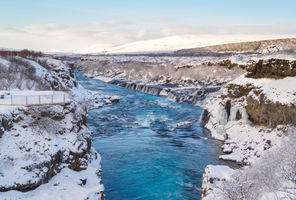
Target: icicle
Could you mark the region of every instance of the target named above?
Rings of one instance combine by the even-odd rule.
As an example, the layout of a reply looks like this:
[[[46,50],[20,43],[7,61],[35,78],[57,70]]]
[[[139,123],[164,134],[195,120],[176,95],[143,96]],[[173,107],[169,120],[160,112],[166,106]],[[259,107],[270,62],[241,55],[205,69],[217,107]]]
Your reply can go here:
[[[236,121],[236,117],[238,111],[239,113],[239,108],[237,107],[231,107],[229,121]]]
[[[242,118],[241,120],[244,122],[249,122],[249,117],[247,112],[245,108],[240,108],[240,111]]]
[[[227,113],[224,107],[220,106],[219,105],[218,114],[218,124],[221,125],[226,125],[227,123]]]

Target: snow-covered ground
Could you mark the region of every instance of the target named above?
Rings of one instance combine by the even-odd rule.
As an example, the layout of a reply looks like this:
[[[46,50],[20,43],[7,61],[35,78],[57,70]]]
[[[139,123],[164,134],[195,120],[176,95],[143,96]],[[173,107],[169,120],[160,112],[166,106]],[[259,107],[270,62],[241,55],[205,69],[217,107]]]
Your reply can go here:
[[[296,77],[286,77],[282,79],[275,80],[275,79],[266,78],[256,79],[243,77],[246,75],[242,75],[242,76],[238,78],[231,82],[229,83],[232,84],[241,85],[243,86],[252,85],[257,88],[260,89],[266,98],[265,100],[268,100],[274,102],[274,103],[289,104],[291,105],[296,104]],[[253,96],[255,96],[254,93]]]
[[[92,148],[89,153],[85,153],[89,147],[86,140],[90,140],[90,132],[84,125],[78,127],[73,117],[81,118],[79,111],[81,108],[69,106],[67,107],[59,106],[40,107],[22,108],[23,107],[16,108],[10,113],[0,113],[1,118],[11,119],[12,126],[10,130],[5,130],[0,140],[1,153],[0,154],[0,184],[2,189],[5,188],[9,191],[0,193],[1,199],[73,199],[101,199],[103,188],[100,177],[100,157]],[[71,159],[79,159],[80,166],[76,166]],[[29,189],[29,192],[20,192],[12,189],[24,190]],[[75,114],[71,113],[71,109],[76,109]],[[40,186],[33,190],[29,187],[33,187]],[[79,125],[79,118],[77,122]],[[72,156],[79,156],[75,158]]]
[[[0,194],[1,199],[16,200],[71,200],[78,200],[87,199],[94,200],[101,199],[102,195],[97,191],[103,191],[104,189],[103,185],[100,183],[100,179],[98,176],[99,173],[98,168],[100,168],[100,156],[96,159],[92,160],[87,169],[80,172],[74,171],[68,168],[63,169],[47,183],[40,186],[34,190],[27,192],[11,191]]]
[[[146,53],[150,52],[154,53],[165,52],[171,52],[177,50],[183,49],[203,47],[222,44],[242,42],[255,41],[276,39],[287,38],[292,38],[296,35],[249,35],[251,34],[245,35],[212,35],[206,34],[208,35],[179,35],[149,40],[140,41],[121,45],[110,48],[104,49],[102,51],[101,45],[97,46],[95,45],[88,48],[76,51],[79,53],[106,53],[110,54],[119,53]]]
[[[36,200],[42,199],[47,200],[79,200],[83,199],[96,200],[104,198],[104,188],[101,182],[101,174],[100,156],[91,146],[91,134],[85,123],[87,110],[96,107],[104,106],[104,98],[96,93],[88,91],[75,82],[73,71],[69,68],[65,62],[48,58],[40,58],[33,60],[18,57],[14,59],[4,58],[0,60],[1,64],[11,68],[11,63],[22,61],[19,68],[33,67],[34,79],[37,87],[23,90],[17,87],[17,84],[11,84],[11,90],[0,91],[4,94],[4,99],[0,99],[4,103],[10,103],[9,95],[34,97],[50,95],[60,95],[65,97],[69,104],[63,105],[32,106],[28,107],[18,106],[0,106],[0,122],[1,122],[0,133],[0,199],[19,200],[31,199]],[[47,91],[40,91],[32,90],[38,88],[38,84],[47,84],[53,90]],[[30,81],[30,76],[23,77],[15,76],[14,83],[20,80],[24,80],[23,86],[26,86],[26,81]],[[67,90],[67,92],[59,91],[59,89]],[[39,82],[42,78],[45,82]],[[59,98],[54,100],[62,100]]]

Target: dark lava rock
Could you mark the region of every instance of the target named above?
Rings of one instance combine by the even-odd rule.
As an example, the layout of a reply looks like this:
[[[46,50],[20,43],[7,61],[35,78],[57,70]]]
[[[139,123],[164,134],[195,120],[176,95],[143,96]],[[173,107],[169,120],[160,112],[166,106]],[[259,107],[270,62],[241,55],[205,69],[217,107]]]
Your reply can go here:
[[[258,62],[252,60],[248,62],[246,69],[249,73],[245,76],[247,77],[254,78],[271,78],[280,79],[289,76],[296,76],[296,61],[292,61],[281,59],[276,59],[272,58],[274,59],[263,60],[259,60]]]

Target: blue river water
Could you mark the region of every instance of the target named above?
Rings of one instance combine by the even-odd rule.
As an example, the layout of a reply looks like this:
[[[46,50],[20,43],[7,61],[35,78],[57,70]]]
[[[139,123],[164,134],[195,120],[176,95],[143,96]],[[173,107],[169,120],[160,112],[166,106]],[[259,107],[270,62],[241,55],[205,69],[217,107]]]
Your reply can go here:
[[[100,154],[102,158],[102,181],[104,185],[107,200],[197,200],[201,198],[201,185],[203,172],[207,164],[220,164],[217,145],[212,139],[208,139],[199,122],[199,119],[202,112],[202,108],[196,106],[183,103],[176,103],[166,99],[113,85],[104,83],[100,81],[83,77],[81,73],[76,73],[76,78],[86,89],[98,91],[103,95],[116,95],[120,97],[120,101],[116,104],[89,111],[87,124],[93,133],[93,146]],[[183,126],[176,126],[181,122],[189,122]]]

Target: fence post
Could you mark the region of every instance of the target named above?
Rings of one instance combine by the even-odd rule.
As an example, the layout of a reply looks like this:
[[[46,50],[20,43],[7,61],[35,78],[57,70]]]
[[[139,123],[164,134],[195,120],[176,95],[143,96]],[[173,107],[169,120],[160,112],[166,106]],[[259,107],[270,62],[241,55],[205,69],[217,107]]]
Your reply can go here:
[[[27,107],[28,101],[28,96],[25,96],[25,104]]]
[[[65,94],[63,94],[63,103],[65,103]]]
[[[41,96],[39,94],[38,99],[38,104],[41,105]]]

